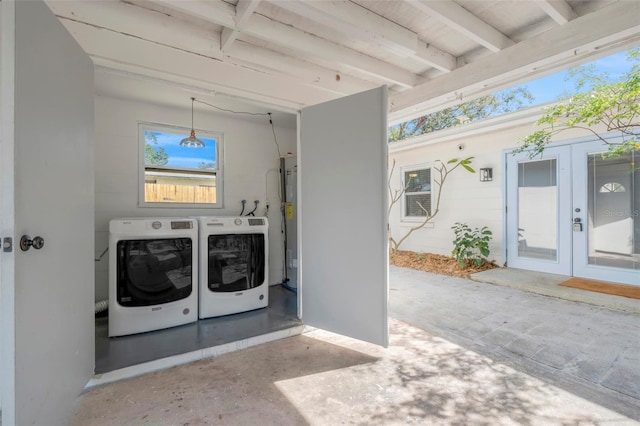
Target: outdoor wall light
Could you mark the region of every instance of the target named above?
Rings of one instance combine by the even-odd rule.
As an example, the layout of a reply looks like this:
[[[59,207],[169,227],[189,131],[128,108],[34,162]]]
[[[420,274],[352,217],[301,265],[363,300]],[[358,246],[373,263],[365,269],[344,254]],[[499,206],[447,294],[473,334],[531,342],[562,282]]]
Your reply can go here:
[[[480,180],[480,181],[485,182],[492,181],[492,168],[481,168],[479,172]]]
[[[194,114],[193,109],[193,105],[196,98],[192,97],[192,109],[191,113],[192,117],[192,126],[190,136],[181,140],[180,145],[181,146],[192,148],[204,148],[205,146],[204,142],[196,137],[194,128],[193,123]]]

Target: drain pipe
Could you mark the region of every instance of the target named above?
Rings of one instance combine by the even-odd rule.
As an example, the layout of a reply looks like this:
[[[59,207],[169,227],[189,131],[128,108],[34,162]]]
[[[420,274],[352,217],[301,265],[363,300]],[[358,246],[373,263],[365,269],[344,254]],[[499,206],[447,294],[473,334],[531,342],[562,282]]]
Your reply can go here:
[[[105,300],[96,301],[95,304],[95,312],[96,316],[99,313],[106,311],[108,308],[108,299],[103,299]],[[95,263],[96,262],[100,262],[105,255],[108,251],[109,247],[107,246],[104,250],[98,257],[94,258]]]
[[[104,299],[106,300],[102,300],[95,302],[95,314],[97,314],[106,311],[108,308],[108,299]]]

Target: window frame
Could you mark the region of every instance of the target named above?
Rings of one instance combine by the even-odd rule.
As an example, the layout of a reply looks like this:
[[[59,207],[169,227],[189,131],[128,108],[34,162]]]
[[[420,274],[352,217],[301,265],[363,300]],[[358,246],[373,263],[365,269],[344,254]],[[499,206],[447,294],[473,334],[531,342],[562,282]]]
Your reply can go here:
[[[433,174],[432,174],[434,163],[423,163],[423,164],[401,167],[401,176],[402,188],[406,188],[405,174],[409,172],[416,171],[429,170],[430,182],[429,181],[430,187],[429,191],[411,192],[403,192],[401,207],[402,211],[401,214],[402,222],[421,222],[425,220],[426,215],[416,216],[409,216],[406,214],[407,210],[407,197],[411,195],[429,194],[430,198],[430,203],[433,202]]]
[[[152,131],[182,135],[187,138],[191,132],[191,128],[157,123],[138,121],[138,207],[165,208],[187,208],[191,209],[214,208],[219,209],[223,208],[224,194],[224,136],[223,132],[195,129],[197,137],[216,140],[216,155],[215,160],[216,168],[211,171],[208,170],[202,173],[215,175],[216,203],[195,203],[173,202],[149,202],[145,201],[145,173],[146,169],[145,158],[145,131]],[[169,173],[172,171],[179,173],[189,169],[189,171],[197,169],[170,168],[165,168]]]

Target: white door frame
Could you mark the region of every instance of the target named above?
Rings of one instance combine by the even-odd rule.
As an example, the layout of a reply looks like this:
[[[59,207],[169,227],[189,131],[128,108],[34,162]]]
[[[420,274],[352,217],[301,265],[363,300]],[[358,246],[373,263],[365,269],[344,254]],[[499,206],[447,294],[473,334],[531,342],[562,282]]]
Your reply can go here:
[[[507,263],[509,267],[565,275],[571,275],[571,220],[570,212],[571,206],[570,185],[571,167],[569,155],[570,151],[570,146],[547,147],[541,157],[529,159],[529,152],[514,155],[510,152],[505,153],[506,183],[506,206],[507,204],[505,243],[507,250]],[[518,224],[518,163],[556,159],[557,215],[556,219],[557,225],[557,255],[556,260],[541,260],[518,256],[518,238],[511,233],[512,224]]]
[[[571,157],[574,170],[573,200],[574,216],[581,219],[583,231],[573,233],[573,276],[625,284],[640,285],[640,272],[636,270],[589,264],[589,254],[588,249],[589,229],[591,225],[588,210],[588,176],[587,163],[588,155],[607,151],[608,147],[605,143],[599,140],[572,145]],[[579,183],[575,185],[575,179],[581,179]],[[580,212],[574,212],[577,208]]]
[[[557,181],[559,198],[558,203],[558,262],[553,262],[518,258],[513,254],[518,252],[517,233],[512,229],[518,218],[517,178],[518,162],[529,160],[528,153],[521,153],[514,156],[509,150],[505,152],[504,166],[506,170],[506,178],[504,184],[506,210],[504,233],[505,258],[509,267],[545,272],[634,285],[640,285],[640,274],[637,270],[589,265],[587,247],[589,220],[587,216],[587,154],[607,151],[607,145],[599,139],[590,136],[547,145],[541,157],[536,157],[532,161],[549,158],[558,158],[558,174]],[[583,231],[573,231],[573,220],[579,217]],[[614,142],[619,136],[604,133],[603,138]]]

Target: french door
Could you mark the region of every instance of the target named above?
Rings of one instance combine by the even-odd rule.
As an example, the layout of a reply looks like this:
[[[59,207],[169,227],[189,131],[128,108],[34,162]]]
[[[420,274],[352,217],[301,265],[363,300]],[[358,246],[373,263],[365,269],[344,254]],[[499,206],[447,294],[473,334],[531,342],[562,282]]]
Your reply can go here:
[[[607,145],[600,141],[590,141],[546,148],[542,156],[530,159],[527,153],[515,155],[506,153],[507,181],[507,260],[510,267],[630,284],[640,286],[640,171],[637,166],[640,155],[638,151],[610,158],[602,154],[607,152]]]

